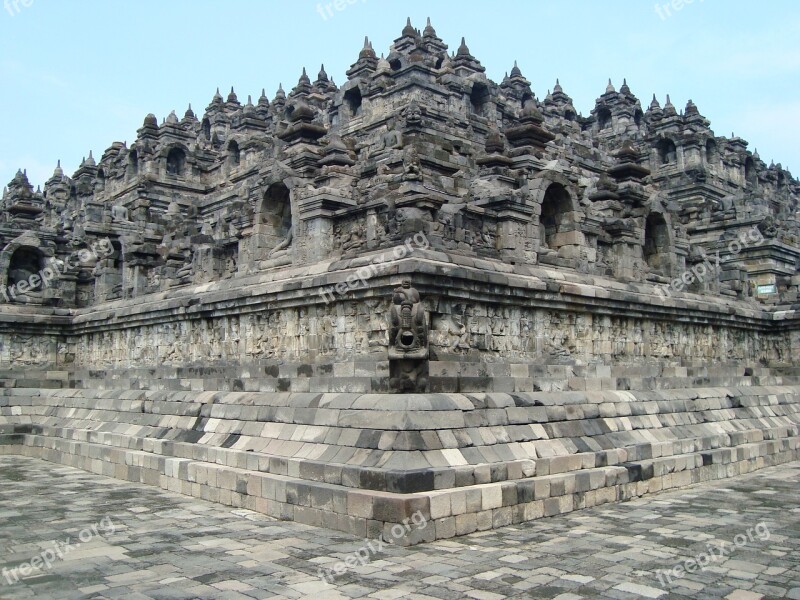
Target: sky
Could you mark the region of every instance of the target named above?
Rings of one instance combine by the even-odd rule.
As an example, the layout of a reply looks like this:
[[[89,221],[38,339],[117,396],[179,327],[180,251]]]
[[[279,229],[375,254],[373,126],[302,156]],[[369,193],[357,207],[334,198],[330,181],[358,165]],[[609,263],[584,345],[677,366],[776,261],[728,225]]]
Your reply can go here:
[[[280,82],[288,90],[296,84],[304,65],[314,80],[321,63],[338,85],[346,80],[345,71],[357,58],[366,34],[380,56],[400,34],[407,17],[421,30],[429,16],[439,36],[455,51],[464,35],[472,54],[487,68],[487,77],[499,82],[516,60],[537,96],[542,100],[558,78],[579,112],[587,116],[610,78],[618,90],[624,78],[646,108],[655,93],[662,105],[668,93],[679,111],[692,98],[717,135],[737,134],[768,163],[772,160],[800,172],[800,1],[776,0],[759,3],[736,0],[619,0],[497,0],[493,2],[429,0],[0,0],[0,155],[0,181],[7,184],[19,168],[25,168],[34,186],[45,183],[60,158],[66,174],[72,174],[91,149],[97,160],[113,141],[133,141],[146,115],[153,112],[160,121],[174,109],[181,118],[189,103],[200,116],[218,87],[225,96],[233,85],[241,102],[265,88],[271,101]]]

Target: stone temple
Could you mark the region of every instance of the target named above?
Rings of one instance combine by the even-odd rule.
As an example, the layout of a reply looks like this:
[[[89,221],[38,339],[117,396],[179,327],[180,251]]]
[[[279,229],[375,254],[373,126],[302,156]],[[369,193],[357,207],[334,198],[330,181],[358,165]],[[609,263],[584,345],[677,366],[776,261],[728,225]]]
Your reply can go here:
[[[304,70],[292,90],[252,101],[216,94],[203,114],[147,116],[133,143],[114,142],[98,159],[89,154],[71,177],[58,168],[40,191],[20,171],[4,191],[0,211],[0,452],[33,456],[299,522],[410,544],[485,530],[800,459],[800,272],[800,182],[779,164],[766,165],[742,138],[718,136],[691,100],[680,112],[671,102],[642,104],[625,82],[618,90],[610,83],[585,118],[559,83],[540,100],[517,65],[497,84],[463,42],[451,53],[429,23],[421,32],[409,22],[383,57],[367,40],[340,86],[322,69],[313,81]]]

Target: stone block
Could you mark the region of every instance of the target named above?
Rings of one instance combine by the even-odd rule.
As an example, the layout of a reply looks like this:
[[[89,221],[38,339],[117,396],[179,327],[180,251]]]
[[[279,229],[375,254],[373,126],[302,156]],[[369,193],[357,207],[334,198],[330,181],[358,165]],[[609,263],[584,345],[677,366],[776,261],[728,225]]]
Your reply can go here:
[[[477,519],[477,514],[470,512],[470,513],[455,515],[456,531],[456,535],[460,536],[475,532],[478,528]]]

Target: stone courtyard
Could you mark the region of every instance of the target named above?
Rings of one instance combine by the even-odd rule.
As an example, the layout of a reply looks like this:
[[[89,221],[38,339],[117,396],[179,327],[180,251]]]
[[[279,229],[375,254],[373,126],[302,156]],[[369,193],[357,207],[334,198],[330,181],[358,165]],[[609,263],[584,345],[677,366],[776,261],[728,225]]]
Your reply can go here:
[[[325,583],[319,576],[365,547],[365,540],[295,523],[281,522],[247,510],[237,510],[32,459],[0,456],[0,566],[5,574],[69,535],[77,542],[79,532],[107,518],[114,527],[65,554],[47,570],[33,573],[12,585],[0,578],[0,599],[15,600],[28,598],[154,600],[305,598],[447,599],[555,598],[562,599],[722,598],[744,600],[800,597],[800,463],[795,462],[726,481],[700,485],[530,523],[407,548],[385,545]],[[669,581],[663,573],[711,548],[723,548],[705,568]],[[738,536],[761,524],[760,534],[737,547]]]

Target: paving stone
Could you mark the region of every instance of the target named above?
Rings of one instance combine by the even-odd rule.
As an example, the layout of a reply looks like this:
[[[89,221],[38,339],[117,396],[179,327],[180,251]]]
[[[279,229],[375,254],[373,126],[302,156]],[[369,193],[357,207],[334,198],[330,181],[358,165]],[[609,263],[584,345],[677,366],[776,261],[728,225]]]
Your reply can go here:
[[[25,457],[0,455],[0,569],[0,596],[5,600],[29,598],[139,598],[163,600],[270,598],[463,598],[680,598],[800,598],[800,501],[796,492],[800,474],[800,462],[789,463],[733,478],[555,516],[550,518],[404,548],[292,522],[279,521],[251,511],[222,506],[140,484],[125,482]],[[14,568],[36,556],[53,541],[76,535],[96,523],[99,535],[54,562],[51,569],[9,585],[6,577],[15,578]],[[697,571],[667,578],[664,574],[707,551],[707,544],[729,544],[726,556]],[[768,525],[771,536],[737,547],[732,540],[760,522]],[[471,532],[479,528],[476,515],[462,515],[462,525],[471,518]],[[104,518],[112,519],[113,531],[100,528]],[[459,516],[447,517],[457,530]],[[332,572],[336,564],[344,565],[340,574]],[[736,574],[746,574],[753,579],[741,580]],[[775,494],[756,494],[765,489]]]

